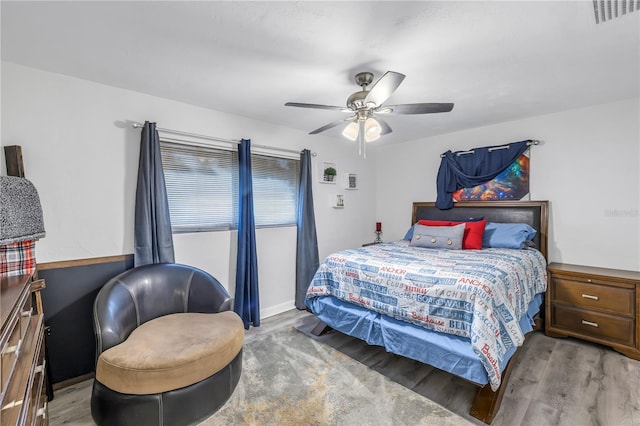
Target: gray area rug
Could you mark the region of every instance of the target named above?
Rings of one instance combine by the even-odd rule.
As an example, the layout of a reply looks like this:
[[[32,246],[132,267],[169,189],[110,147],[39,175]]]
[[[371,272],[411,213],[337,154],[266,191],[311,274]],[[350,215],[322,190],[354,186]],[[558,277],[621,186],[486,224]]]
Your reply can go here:
[[[307,336],[293,327],[270,334],[256,337],[244,345],[243,370],[240,382],[230,400],[214,415],[202,423],[201,426],[226,425],[467,425],[471,423],[428,399],[408,389],[329,346]]]

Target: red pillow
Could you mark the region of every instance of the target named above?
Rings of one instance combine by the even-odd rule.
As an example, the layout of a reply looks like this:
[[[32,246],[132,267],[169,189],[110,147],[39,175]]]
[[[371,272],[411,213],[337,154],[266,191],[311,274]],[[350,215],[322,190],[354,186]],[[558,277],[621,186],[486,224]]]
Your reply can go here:
[[[485,228],[487,221],[485,220],[470,222],[440,221],[442,220],[419,220],[418,223],[427,226],[452,226],[464,223],[465,227],[462,245],[462,249],[482,249],[482,241]]]

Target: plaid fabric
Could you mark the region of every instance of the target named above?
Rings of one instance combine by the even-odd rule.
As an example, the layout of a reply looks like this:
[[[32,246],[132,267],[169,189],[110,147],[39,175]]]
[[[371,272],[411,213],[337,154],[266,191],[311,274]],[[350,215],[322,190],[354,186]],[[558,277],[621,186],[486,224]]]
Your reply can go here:
[[[33,274],[36,268],[35,251],[35,240],[28,240],[30,241],[25,241],[0,245],[0,275],[4,275],[11,276],[16,275]]]

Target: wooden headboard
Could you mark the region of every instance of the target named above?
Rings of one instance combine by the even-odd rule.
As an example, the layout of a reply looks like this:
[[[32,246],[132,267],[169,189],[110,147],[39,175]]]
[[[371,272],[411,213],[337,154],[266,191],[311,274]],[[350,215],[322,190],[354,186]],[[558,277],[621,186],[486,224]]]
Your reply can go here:
[[[411,225],[421,219],[462,221],[472,217],[482,217],[489,222],[512,223],[527,223],[538,231],[534,239],[537,248],[547,259],[548,237],[548,201],[481,201],[477,202],[460,202],[454,203],[454,208],[449,210],[441,210],[435,207],[435,202],[413,202]]]

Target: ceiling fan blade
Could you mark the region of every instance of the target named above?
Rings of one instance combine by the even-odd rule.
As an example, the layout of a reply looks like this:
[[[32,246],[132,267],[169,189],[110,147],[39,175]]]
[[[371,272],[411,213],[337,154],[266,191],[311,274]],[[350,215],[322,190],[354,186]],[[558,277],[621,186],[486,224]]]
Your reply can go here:
[[[449,112],[453,109],[454,103],[416,103],[413,104],[388,105],[382,108],[386,111],[380,111],[381,113],[398,114],[421,114],[434,113]]]
[[[377,106],[382,105],[400,85],[406,76],[398,72],[388,71],[374,84],[365,98],[363,103],[373,103]]]
[[[288,102],[284,104],[287,106],[317,109],[333,110],[337,110],[347,112],[352,112],[352,111],[345,107],[325,105],[316,104],[302,103],[292,102]]]
[[[375,118],[378,123],[380,124],[381,128],[380,136],[381,135],[385,135],[390,133],[393,131],[391,127],[383,120],[378,117],[380,116],[376,116]]]
[[[355,117],[350,117],[346,119],[337,120],[333,122],[327,124],[317,129],[310,132],[308,133],[311,134],[317,134],[337,126],[341,124],[354,118]]]

